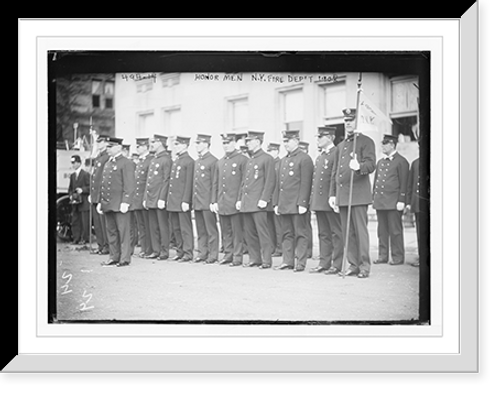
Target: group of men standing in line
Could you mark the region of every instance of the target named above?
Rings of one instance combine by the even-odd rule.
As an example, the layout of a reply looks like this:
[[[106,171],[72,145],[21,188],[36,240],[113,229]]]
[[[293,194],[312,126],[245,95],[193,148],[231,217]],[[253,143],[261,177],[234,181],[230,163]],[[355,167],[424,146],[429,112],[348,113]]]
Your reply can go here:
[[[243,265],[243,254],[249,253],[247,267],[272,268],[272,256],[282,256],[282,262],[273,269],[303,272],[312,253],[311,211],[316,213],[320,254],[318,266],[311,269],[312,273],[338,274],[369,278],[371,266],[369,251],[368,207],[371,203],[377,212],[379,255],[375,263],[403,264],[405,260],[404,235],[402,217],[404,210],[411,209],[415,214],[418,235],[418,159],[410,166],[407,160],[397,152],[397,138],[386,134],[382,141],[383,158],[376,162],[375,143],[371,138],[354,130],[356,109],[343,109],[345,132],[345,139],[335,147],[336,127],[319,127],[316,136],[319,153],[315,163],[304,148],[297,130],[283,131],[283,144],[288,155],[278,158],[280,144],[272,143],[263,151],[264,131],[249,131],[243,135],[221,134],[225,155],[219,160],[210,152],[212,135],[198,134],[195,141],[198,158],[194,160],[188,153],[190,137],[174,137],[172,151],[167,151],[167,136],[155,135],[151,138],[137,138],[137,156],[134,161],[124,156],[121,138],[101,136],[95,141],[98,154],[94,157],[92,174],[81,176],[78,156],[73,157],[75,172],[70,179],[70,195],[81,195],[82,205],[74,204],[73,241],[88,240],[88,228],[78,224],[90,221],[84,212],[91,212],[99,254],[109,254],[109,259],[101,265],[122,267],[130,264],[134,246],[131,222],[136,224],[141,258],[239,266]],[[199,253],[194,257],[193,211]],[[346,241],[348,242],[346,271],[342,271]],[[374,172],[373,188],[369,176]],[[243,145],[238,145],[241,137],[246,141]],[[176,251],[175,257],[170,255],[171,248]]]

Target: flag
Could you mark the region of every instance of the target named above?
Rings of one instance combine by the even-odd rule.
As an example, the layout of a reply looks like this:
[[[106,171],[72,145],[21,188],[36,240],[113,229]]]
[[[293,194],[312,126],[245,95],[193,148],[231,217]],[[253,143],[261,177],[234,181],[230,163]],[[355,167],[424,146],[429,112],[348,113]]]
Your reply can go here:
[[[357,129],[361,131],[374,131],[378,130],[378,124],[383,121],[385,121],[392,124],[391,119],[387,116],[361,91],[360,95],[359,106],[359,113],[358,118]]]

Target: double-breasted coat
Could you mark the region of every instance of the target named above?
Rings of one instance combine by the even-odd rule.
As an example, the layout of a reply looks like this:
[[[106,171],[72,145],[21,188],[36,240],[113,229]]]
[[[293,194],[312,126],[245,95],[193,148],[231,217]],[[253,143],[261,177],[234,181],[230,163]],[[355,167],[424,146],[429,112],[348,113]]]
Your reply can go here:
[[[91,178],[90,183],[91,181],[90,195],[91,203],[95,204],[99,203],[99,196],[102,180],[102,175],[104,168],[105,163],[109,160],[109,155],[106,151],[102,151],[94,160],[93,169],[91,173]]]
[[[332,175],[335,181],[332,180],[330,195],[337,197],[337,205],[346,207],[349,203],[349,193],[351,176],[353,175],[352,206],[361,205],[368,205],[372,203],[372,189],[369,175],[375,171],[376,165],[376,153],[374,141],[369,137],[359,133],[356,138],[356,158],[360,165],[360,169],[356,171],[352,171],[349,164],[351,160],[354,156],[353,151],[354,135],[348,137],[338,145],[338,164],[335,171]]]
[[[109,159],[104,166],[102,177],[102,182],[99,195],[99,200],[103,212],[111,211],[114,212],[119,212],[121,203],[125,203],[131,205],[135,189],[134,171],[134,163],[121,154]]]
[[[377,164],[374,178],[373,201],[373,208],[377,210],[396,210],[397,203],[402,201],[406,206],[407,196],[407,192],[409,169],[409,164],[406,158],[396,152],[391,156],[380,159]]]
[[[139,210],[144,209],[143,204],[146,187],[148,176],[148,172],[149,164],[153,156],[151,153],[146,155],[138,158],[135,169],[135,190],[133,200],[131,205],[130,210]]]
[[[407,197],[406,205],[410,205],[412,213],[420,213],[420,184],[419,157],[411,163],[408,180]]]
[[[192,205],[193,182],[194,168],[194,160],[186,151],[177,156],[172,163],[168,189],[167,208],[168,211],[177,212],[182,212],[181,204],[184,202]]]
[[[217,175],[218,180],[216,188],[213,189],[215,200],[218,203],[219,215],[232,215],[238,213],[236,206],[239,192],[246,170],[246,165],[249,159],[236,149],[235,151],[225,155],[217,163]]]
[[[154,209],[158,208],[158,201],[161,200],[167,202],[168,191],[169,185],[169,181],[171,174],[172,160],[170,154],[165,149],[157,154],[153,155],[149,163],[147,174],[147,181],[144,194],[145,207]]]
[[[332,180],[332,176],[338,164],[338,148],[332,145],[330,149],[324,150],[321,154],[317,156],[315,163],[312,185],[310,207],[311,211],[333,211],[329,204],[330,190]]]
[[[256,152],[252,153],[248,159],[243,180],[238,199],[241,203],[241,207],[240,212],[245,213],[258,212],[268,210],[272,210],[272,200],[275,187],[276,177],[275,164],[272,156],[260,149]],[[259,200],[267,201],[267,206],[264,210],[258,207]]]
[[[217,188],[217,163],[218,159],[210,152],[206,152],[203,156],[199,157],[195,162],[194,171],[193,198],[193,210],[210,210],[210,204],[215,203],[216,201],[216,193],[214,192]]]

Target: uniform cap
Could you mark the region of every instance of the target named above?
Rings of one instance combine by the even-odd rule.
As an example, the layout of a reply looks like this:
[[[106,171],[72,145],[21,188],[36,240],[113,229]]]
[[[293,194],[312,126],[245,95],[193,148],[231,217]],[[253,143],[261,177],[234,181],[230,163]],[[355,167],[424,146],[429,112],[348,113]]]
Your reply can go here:
[[[267,147],[267,151],[278,150],[278,152],[280,148],[280,144],[272,142],[270,143],[269,143]]]
[[[136,138],[136,145],[142,146],[144,145],[148,145],[150,139],[146,137],[142,137],[140,138]]]
[[[108,137],[106,141],[107,141],[108,145],[109,146],[118,145],[122,145],[123,141],[123,139],[122,138],[112,137]]]
[[[189,145],[190,141],[190,137],[178,136],[177,135],[174,139],[174,141],[178,143],[183,144]]]
[[[297,139],[301,138],[299,136],[300,131],[298,130],[286,130],[282,132],[282,135],[284,140],[293,139],[293,138]]]
[[[356,109],[354,108],[344,108],[342,111],[344,116],[344,120],[351,120],[355,119],[356,115]]]
[[[246,133],[237,133],[236,132],[235,137],[237,141],[243,138],[246,138],[248,135],[248,133],[244,132]]]
[[[81,163],[81,159],[79,155],[73,155],[71,158],[71,163],[75,163],[76,162]]]
[[[157,141],[161,142],[165,147],[167,144],[168,137],[163,135],[156,134],[155,133],[151,139],[152,142]]]
[[[334,126],[319,126],[318,129],[317,137],[330,136],[336,137],[335,136],[337,128]]]
[[[223,133],[225,134],[221,134],[222,141],[225,142],[235,141],[236,139],[236,134],[234,133]]]
[[[196,142],[200,142],[211,143],[211,135],[202,134],[198,134],[196,140]]]
[[[96,141],[99,142],[103,142],[108,141],[109,137],[108,135],[99,135]]]
[[[391,142],[396,145],[399,137],[387,134],[384,134],[382,141],[382,145],[383,143],[384,145]]]
[[[262,131],[248,131],[246,138],[246,140],[257,139],[263,141],[264,136],[264,132]]]

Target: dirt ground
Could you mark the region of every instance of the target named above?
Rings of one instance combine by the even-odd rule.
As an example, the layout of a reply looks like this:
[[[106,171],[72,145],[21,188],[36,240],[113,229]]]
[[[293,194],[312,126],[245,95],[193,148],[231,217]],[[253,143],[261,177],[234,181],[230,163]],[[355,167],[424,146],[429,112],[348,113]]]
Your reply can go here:
[[[308,260],[306,271],[299,272],[252,268],[184,263],[133,258],[130,266],[118,268],[101,266],[108,256],[92,255],[87,249],[60,242],[57,246],[57,321],[99,321],[103,320],[130,321],[265,321],[324,322],[347,321],[405,321],[418,319],[419,279],[419,269],[407,264],[398,266],[382,265],[373,265],[370,277],[366,279],[309,273],[310,268],[317,266],[318,260],[314,257]],[[405,239],[408,263],[416,260],[415,228],[405,228]],[[371,240],[371,252],[372,262],[377,256],[376,238],[375,234],[376,222],[369,225]],[[274,266],[281,264],[281,257],[276,257],[273,262]],[[313,256],[318,256],[318,246],[314,244]],[[249,261],[246,254],[243,262]]]

